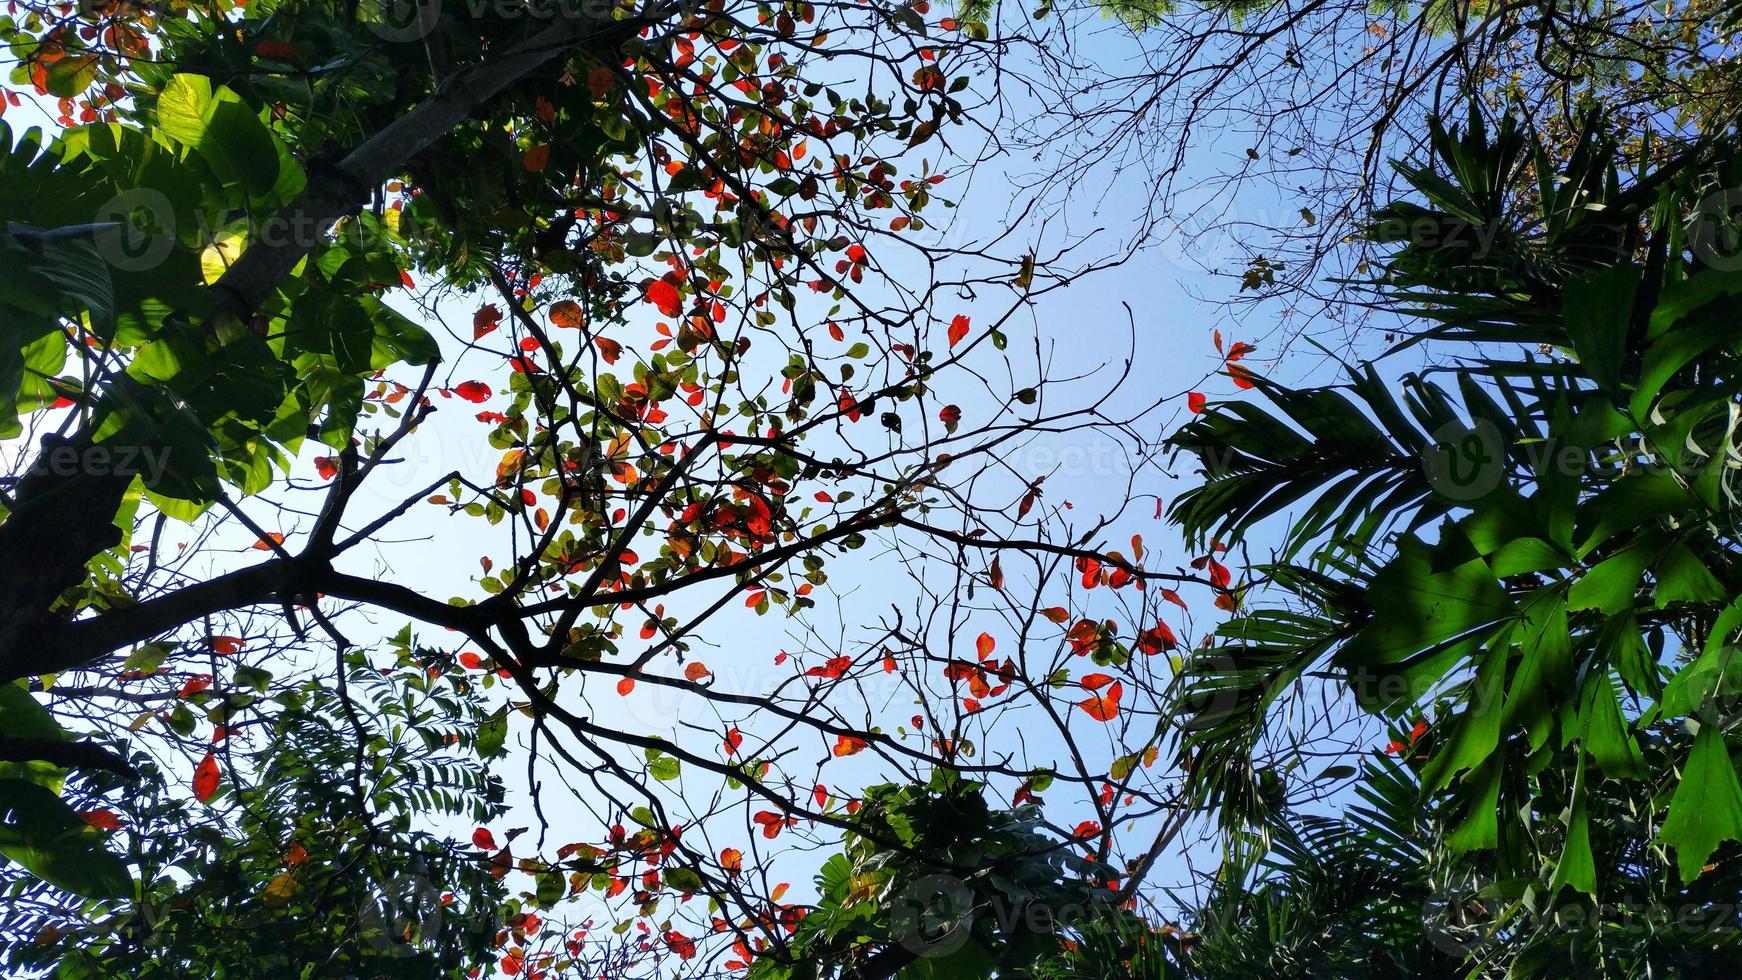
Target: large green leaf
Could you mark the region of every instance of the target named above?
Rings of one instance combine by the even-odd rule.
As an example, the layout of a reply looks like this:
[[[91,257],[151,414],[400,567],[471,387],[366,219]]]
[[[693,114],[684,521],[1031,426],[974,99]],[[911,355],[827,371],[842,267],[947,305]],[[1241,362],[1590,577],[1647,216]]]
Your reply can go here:
[[[1721,842],[1728,840],[1742,840],[1742,789],[1724,739],[1717,727],[1708,725],[1701,728],[1684,766],[1666,818],[1656,840],[1674,848],[1682,882],[1691,882],[1699,876],[1707,859]]]
[[[64,890],[87,897],[120,897],[132,893],[132,879],[126,864],[103,847],[100,835],[49,789],[23,779],[0,779],[0,853],[21,865],[32,874]]]

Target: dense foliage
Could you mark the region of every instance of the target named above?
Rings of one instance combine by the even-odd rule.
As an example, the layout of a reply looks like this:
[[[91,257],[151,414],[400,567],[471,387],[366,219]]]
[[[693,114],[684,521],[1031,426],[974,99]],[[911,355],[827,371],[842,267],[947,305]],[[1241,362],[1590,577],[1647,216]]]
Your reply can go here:
[[[1710,197],[1736,181],[1734,141],[1716,137],[1669,162],[1624,173],[1606,119],[1593,113],[1564,158],[1514,116],[1489,131],[1478,116],[1460,130],[1435,124],[1432,162],[1406,169],[1421,195],[1378,212],[1371,234],[1394,249],[1375,287],[1388,302],[1428,319],[1416,342],[1456,348],[1457,363],[1403,378],[1401,400],[1370,365],[1354,369],[1346,385],[1296,390],[1253,379],[1262,403],[1213,404],[1173,440],[1205,461],[1207,483],[1176,501],[1172,514],[1191,536],[1237,537],[1287,506],[1298,512],[1275,559],[1254,569],[1265,587],[1200,655],[1180,688],[1181,705],[1196,710],[1181,749],[1196,800],[1218,808],[1231,834],[1278,833],[1274,872],[1258,873],[1250,905],[1207,920],[1215,954],[1291,974],[1312,963],[1380,974],[1424,968],[1375,960],[1371,951],[1422,948],[1424,903],[1449,905],[1439,936],[1477,973],[1636,975],[1650,967],[1703,976],[1734,958],[1742,795],[1732,757],[1735,635],[1742,622],[1734,560],[1737,383],[1731,339],[1742,275]],[[1301,752],[1255,752],[1265,719],[1307,677],[1327,679],[1391,726],[1390,761],[1311,773]],[[1350,860],[1383,876],[1386,907],[1346,934],[1285,922],[1269,946],[1251,941],[1268,916],[1326,916],[1359,893],[1311,884]],[[1290,813],[1281,783],[1287,779],[1348,780],[1391,804],[1331,826]],[[1316,856],[1297,842],[1353,833],[1362,845],[1350,859]],[[1419,785],[1420,803],[1396,796],[1399,779]]]
[[[543,977],[745,976],[763,978],[1726,975],[1742,940],[1738,511],[1742,509],[1742,269],[1735,4],[1103,3],[1017,10],[876,0],[410,4],[308,0],[67,6],[23,0],[0,18],[13,87],[0,101],[0,424],[11,472],[0,481],[0,957],[8,972],[62,976]],[[1184,249],[1242,228],[1217,269],[1244,313],[1198,390],[1158,391],[1132,365],[1175,338],[1132,330],[1132,348],[1083,371],[1055,302],[1161,237]],[[1102,513],[1062,497],[1027,451],[1054,441],[1108,449]],[[1078,225],[1121,209],[1133,233],[1115,246]],[[1304,374],[1280,355],[1312,343],[1340,374]],[[1138,530],[1164,518],[1181,531],[1177,557]],[[1137,46],[1129,62],[1099,56],[1109,34]],[[1259,195],[1284,221],[1228,210]]]

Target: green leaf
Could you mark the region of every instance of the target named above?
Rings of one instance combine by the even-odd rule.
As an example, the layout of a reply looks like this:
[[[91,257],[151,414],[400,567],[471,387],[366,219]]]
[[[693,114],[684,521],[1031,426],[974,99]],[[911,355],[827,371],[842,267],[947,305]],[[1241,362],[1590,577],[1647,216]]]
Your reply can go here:
[[[1467,705],[1459,715],[1456,727],[1445,746],[1436,750],[1423,769],[1421,777],[1424,792],[1431,792],[1446,787],[1457,772],[1479,768],[1493,756],[1499,741],[1506,667],[1510,649],[1509,630],[1491,640],[1465,701]]]
[[[656,779],[662,781],[672,781],[678,779],[681,774],[681,765],[679,760],[650,747],[645,753],[648,762],[650,774]]]
[[[126,863],[102,847],[102,838],[53,792],[39,785],[20,779],[0,779],[0,852],[43,881],[77,895],[96,898],[113,898],[132,894],[133,882]]]
[[[663,879],[667,886],[678,891],[691,893],[698,892],[705,886],[703,880],[697,872],[689,868],[679,866],[667,868],[664,872]]]
[[[1589,823],[1586,802],[1584,766],[1581,762],[1574,780],[1573,789],[1574,801],[1567,822],[1567,830],[1562,846],[1562,852],[1549,887],[1551,895],[1563,886],[1569,886],[1589,895],[1596,894],[1596,869],[1590,841]]]
[[[538,875],[536,881],[536,898],[540,906],[548,908],[563,898],[567,890],[566,878],[559,871],[546,871]]]
[[[480,758],[489,758],[502,753],[508,729],[505,705],[484,720],[479,726],[475,748]]]
[[[1431,549],[1415,537],[1400,538],[1397,557],[1377,574],[1365,600],[1375,611],[1367,625],[1336,654],[1337,662],[1349,668],[1365,668],[1381,675],[1381,683],[1359,685],[1358,695],[1370,706],[1390,703],[1438,677],[1476,645],[1485,629],[1516,614],[1515,607],[1484,561],[1477,557],[1435,572]],[[1384,683],[1387,676],[1404,678],[1406,684]]]
[[[1620,369],[1628,350],[1627,337],[1633,298],[1640,279],[1640,268],[1630,265],[1615,265],[1569,284],[1563,293],[1563,310],[1565,327],[1581,365],[1604,391],[1614,395],[1620,395]]]
[[[280,153],[276,138],[236,94],[223,87],[214,88],[209,77],[179,73],[171,78],[158,98],[158,124],[163,134],[195,151],[223,183],[240,186],[253,197],[268,196],[278,182]]]
[[[1742,789],[1722,736],[1716,725],[1704,725],[1697,736],[1670,804],[1669,812],[1657,838],[1659,843],[1675,848],[1681,879],[1685,885],[1698,877],[1708,857],[1724,840],[1742,840]]]

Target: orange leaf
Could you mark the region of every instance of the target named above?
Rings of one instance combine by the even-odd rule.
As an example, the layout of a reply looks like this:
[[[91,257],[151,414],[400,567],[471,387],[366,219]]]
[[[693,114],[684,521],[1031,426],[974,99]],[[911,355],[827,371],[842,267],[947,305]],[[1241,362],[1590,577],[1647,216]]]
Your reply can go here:
[[[698,661],[688,665],[685,670],[685,677],[691,681],[699,681],[704,678],[710,676],[710,672],[704,664]]]
[[[629,677],[623,677],[615,687],[620,696],[627,696],[634,688],[636,683],[634,679]]]
[[[949,346],[953,348],[966,336],[970,328],[970,319],[965,315],[955,315],[948,329],[948,336]]]
[[[856,754],[866,748],[866,741],[846,735],[840,735],[832,751],[836,757],[843,757]]]
[[[579,329],[583,327],[585,322],[584,312],[577,302],[570,300],[563,300],[553,305],[549,312],[552,323],[558,327],[564,328]]]
[[[512,449],[505,453],[498,465],[496,472],[497,485],[503,485],[511,475],[517,472],[522,466],[525,453],[524,449]]]
[[[285,535],[278,532],[269,532],[266,538],[259,539],[252,546],[253,550],[266,551],[272,551],[275,545],[282,545],[285,539]]]
[[[988,633],[982,632],[976,640],[976,652],[979,659],[983,660],[991,654],[995,648],[995,640]]]
[[[550,145],[540,145],[529,148],[523,156],[523,166],[529,172],[537,173],[545,169],[549,161],[551,150]]]
[[[1118,701],[1122,694],[1122,683],[1114,681],[1104,694],[1095,694],[1078,704],[1085,712],[1098,721],[1105,722],[1111,721],[1118,714]]]

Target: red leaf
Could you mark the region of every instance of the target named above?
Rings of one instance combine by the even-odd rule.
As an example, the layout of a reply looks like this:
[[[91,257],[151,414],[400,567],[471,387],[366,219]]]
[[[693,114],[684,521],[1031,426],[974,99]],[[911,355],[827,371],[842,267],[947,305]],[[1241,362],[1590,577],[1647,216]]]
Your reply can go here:
[[[695,942],[682,934],[674,930],[670,930],[664,934],[663,939],[669,948],[683,961],[697,956],[697,947]]]
[[[401,281],[403,286],[408,289],[416,289],[416,284],[408,272],[401,271]]]
[[[319,476],[324,480],[330,480],[334,478],[339,470],[336,457],[318,456],[313,458],[313,463]]]
[[[493,305],[486,305],[475,312],[473,322],[475,341],[498,329],[503,316],[502,311]]]
[[[843,757],[856,754],[866,747],[866,741],[850,736],[840,734],[832,751],[836,757]]]
[[[645,289],[645,298],[667,316],[678,316],[682,311],[682,299],[677,287],[669,281],[661,279],[649,283]]]
[[[1230,364],[1227,371],[1237,387],[1244,389],[1250,389],[1255,386],[1254,375],[1246,368],[1237,364]]]
[[[728,757],[734,755],[742,745],[743,737],[738,728],[734,727],[728,730],[724,736],[723,743]]]
[[[197,799],[202,802],[208,801],[216,792],[219,787],[221,772],[214,754],[208,753],[196,768],[191,785]]]
[[[106,830],[120,830],[121,822],[119,818],[113,811],[106,808],[98,808],[87,811],[82,811],[78,814],[85,824],[91,827]]]
[[[822,784],[817,784],[813,790],[813,797],[818,808],[826,807],[828,801],[829,795],[827,788]]]
[[[948,336],[949,346],[953,348],[966,336],[970,328],[970,319],[965,315],[955,315],[948,329]]]
[[[1055,624],[1062,624],[1068,620],[1070,615],[1068,611],[1062,607],[1051,607],[1039,610],[1041,614],[1050,621]]]
[[[534,173],[542,171],[548,164],[551,151],[550,145],[540,145],[529,148],[523,156],[523,165],[526,170]]]
[[[710,672],[704,664],[698,661],[688,665],[685,670],[685,678],[691,681],[699,681],[704,678],[710,676]]]
[[[1168,625],[1164,622],[1158,621],[1155,627],[1140,634],[1138,640],[1139,647],[1145,654],[1152,655],[1173,649],[1177,644],[1177,638]]]
[[[1188,408],[1192,414],[1203,414],[1207,403],[1207,398],[1203,393],[1193,391],[1188,393]]]
[[[479,827],[474,830],[471,838],[472,842],[476,847],[487,850],[495,850],[497,846],[491,831],[487,828]]]
[[[625,677],[620,680],[616,686],[616,690],[620,696],[626,696],[635,688],[635,680],[630,677]]]
[[[1114,678],[1109,675],[1101,673],[1092,673],[1082,678],[1079,683],[1085,690],[1094,691],[1113,682]]]
[[[469,402],[476,403],[482,403],[491,397],[492,391],[487,384],[477,381],[467,381],[461,383],[453,389],[455,395]]]
[[[243,645],[243,639],[231,636],[213,636],[209,642],[212,650],[216,653],[223,655],[232,655],[240,651]]]
[[[961,416],[961,411],[958,406],[951,404],[943,407],[939,412],[939,419],[948,426],[952,427],[959,423]]]
[[[995,648],[995,639],[989,635],[989,633],[982,632],[976,640],[976,652],[979,659],[983,660],[992,653]]]
[[[851,657],[843,655],[828,659],[824,665],[810,668],[805,671],[805,676],[821,677],[831,679],[842,677],[852,664]]]
[[[464,652],[458,657],[458,661],[463,668],[474,670],[479,670],[484,669],[484,662],[482,657],[478,654],[474,652]]]
[[[187,698],[210,687],[213,682],[213,677],[209,674],[196,674],[189,678],[178,692],[178,697]]]
[[[1224,566],[1212,558],[1207,563],[1212,584],[1218,588],[1227,588],[1231,582],[1231,572]]]

